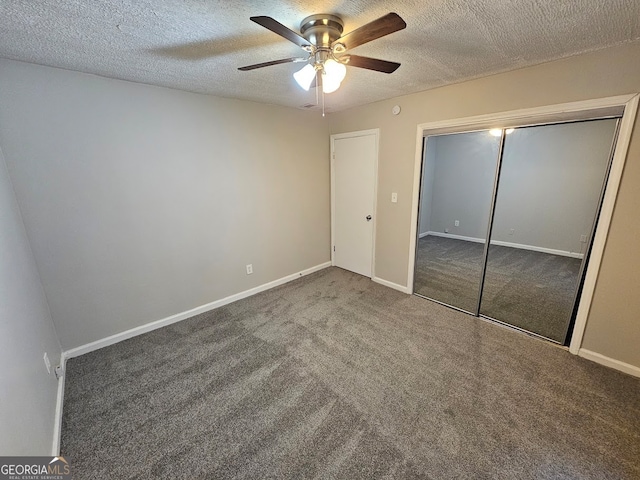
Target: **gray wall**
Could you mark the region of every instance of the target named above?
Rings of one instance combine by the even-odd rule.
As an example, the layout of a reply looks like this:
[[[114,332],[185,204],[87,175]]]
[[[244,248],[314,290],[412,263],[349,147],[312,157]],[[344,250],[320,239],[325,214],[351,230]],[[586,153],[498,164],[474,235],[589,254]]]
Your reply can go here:
[[[61,351],[36,267],[2,153],[0,148],[0,359],[0,426],[0,455],[51,455],[57,388],[58,383],[53,372],[48,374],[43,361],[43,353],[48,353],[52,366],[59,364]]]
[[[331,134],[375,128],[380,128],[379,173],[375,250],[376,276],[400,285],[407,285],[412,220],[411,216],[416,144],[416,128],[418,124],[610,96],[640,92],[640,41],[547,63],[414,94],[390,99],[332,114],[330,120]],[[640,281],[640,251],[637,247],[637,240],[640,236],[640,218],[637,211],[640,200],[640,123],[636,121],[630,146],[583,342],[584,348],[611,358],[640,367],[640,297],[637,292]],[[394,105],[402,106],[402,114],[395,116],[390,112]],[[392,191],[398,193],[398,204],[389,202]]]
[[[504,155],[492,237],[496,240],[573,253],[584,253],[586,245],[579,240],[582,235],[589,235],[596,212],[607,165],[616,124],[615,119],[520,129],[507,136]],[[513,235],[508,234],[513,229]]]
[[[426,145],[426,164],[434,163],[425,170],[433,170],[433,179],[426,183],[421,203],[422,208],[431,210],[430,221],[421,226],[421,232],[431,231],[443,233],[447,229],[449,234],[478,238],[485,238],[489,215],[499,143],[499,139],[484,132],[466,133],[428,137]],[[455,219],[461,223],[455,227]]]
[[[326,262],[330,259],[330,199],[328,126],[319,113],[194,94],[0,59],[0,137],[24,221],[62,346],[65,350],[176,314]],[[254,274],[247,277],[244,265],[253,263]]]

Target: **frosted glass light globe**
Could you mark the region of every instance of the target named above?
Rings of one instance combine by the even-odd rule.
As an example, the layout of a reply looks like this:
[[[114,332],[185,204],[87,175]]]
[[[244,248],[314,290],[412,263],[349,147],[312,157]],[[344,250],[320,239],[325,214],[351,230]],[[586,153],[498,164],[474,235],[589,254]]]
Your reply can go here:
[[[315,78],[316,72],[315,68],[310,64],[306,64],[302,69],[298,71],[293,74],[295,80],[304,90],[308,91],[314,78]]]
[[[324,68],[325,74],[333,81],[337,81],[339,84],[345,77],[346,73],[346,69],[345,65],[336,61],[332,59],[328,59],[324,64]]]

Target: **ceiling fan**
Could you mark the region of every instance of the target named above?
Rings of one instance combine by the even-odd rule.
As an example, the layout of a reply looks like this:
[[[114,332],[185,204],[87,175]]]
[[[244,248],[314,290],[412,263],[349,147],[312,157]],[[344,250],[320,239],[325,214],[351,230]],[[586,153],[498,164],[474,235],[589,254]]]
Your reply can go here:
[[[399,67],[400,63],[346,53],[361,45],[405,28],[406,24],[402,18],[394,12],[388,14],[358,28],[343,36],[343,21],[339,16],[328,14],[318,14],[307,17],[301,22],[300,35],[268,16],[249,17],[253,21],[301,47],[308,54],[303,57],[293,57],[240,67],[240,71],[247,71],[274,65],[289,63],[307,63],[302,69],[294,73],[294,78],[301,87],[308,91],[313,85],[321,87],[323,93],[330,93],[338,89],[346,74],[346,65],[390,74]]]

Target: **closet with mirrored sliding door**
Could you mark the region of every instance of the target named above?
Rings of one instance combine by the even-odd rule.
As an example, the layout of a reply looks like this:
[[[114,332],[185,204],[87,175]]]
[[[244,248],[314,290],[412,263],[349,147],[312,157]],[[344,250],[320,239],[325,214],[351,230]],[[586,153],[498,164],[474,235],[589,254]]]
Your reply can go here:
[[[522,120],[504,128],[436,133],[424,136],[413,282],[413,294],[501,323],[560,344],[567,344],[574,318],[609,173],[621,114],[608,114],[573,121],[537,122]]]

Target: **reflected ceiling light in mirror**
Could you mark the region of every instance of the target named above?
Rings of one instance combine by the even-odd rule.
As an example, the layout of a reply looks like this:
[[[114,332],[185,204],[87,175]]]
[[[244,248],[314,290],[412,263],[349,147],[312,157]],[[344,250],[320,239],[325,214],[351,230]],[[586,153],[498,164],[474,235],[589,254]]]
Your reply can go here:
[[[489,130],[489,132],[492,136],[498,137],[501,136],[502,132],[502,129],[498,128],[496,128]],[[511,134],[514,130],[514,128],[508,128],[505,130],[505,134]]]

